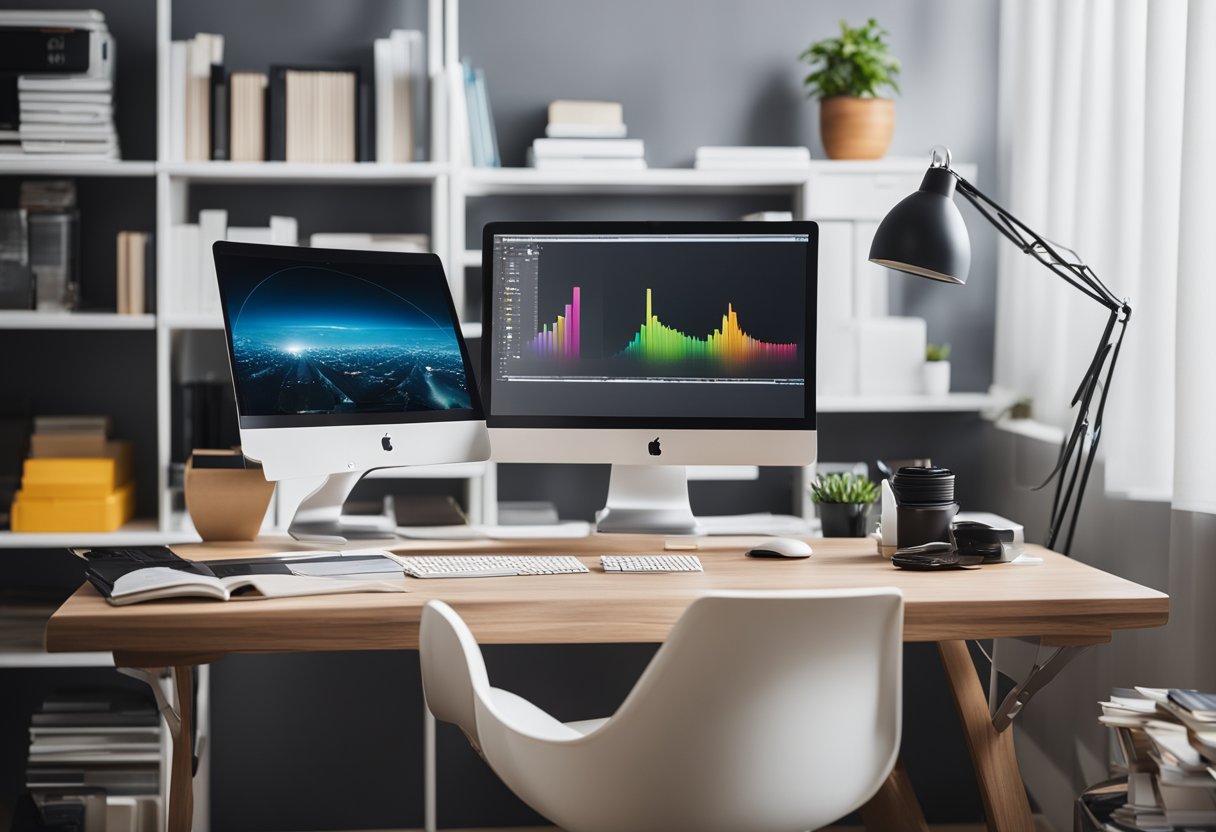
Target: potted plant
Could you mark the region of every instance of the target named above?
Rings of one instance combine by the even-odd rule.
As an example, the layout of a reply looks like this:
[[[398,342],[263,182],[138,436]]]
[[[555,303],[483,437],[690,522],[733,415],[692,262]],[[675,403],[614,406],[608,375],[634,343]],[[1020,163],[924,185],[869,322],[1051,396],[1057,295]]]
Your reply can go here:
[[[880,95],[888,90],[898,95],[900,89],[895,79],[900,70],[899,61],[890,54],[886,40],[887,33],[872,17],[862,26],[852,28],[841,19],[839,37],[827,38],[813,43],[799,56],[813,70],[803,79],[809,96],[820,99],[820,133],[826,153],[831,159],[877,159],[884,155],[893,135],[895,123],[894,100]]]
[[[836,473],[818,476],[811,486],[811,495],[818,508],[824,537],[864,537],[868,532],[868,521],[869,509],[879,496],[879,487],[866,476],[849,473]]]
[[[949,393],[950,385],[951,366],[949,361],[951,348],[949,344],[928,344],[926,348],[925,363],[923,367],[923,390],[926,395],[937,396],[943,396]]]

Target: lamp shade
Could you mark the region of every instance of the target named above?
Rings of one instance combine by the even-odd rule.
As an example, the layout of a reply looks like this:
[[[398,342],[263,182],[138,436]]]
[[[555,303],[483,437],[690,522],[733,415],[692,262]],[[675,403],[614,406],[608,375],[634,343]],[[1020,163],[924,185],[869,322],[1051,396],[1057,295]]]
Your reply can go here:
[[[952,198],[955,190],[955,178],[948,168],[934,166],[927,171],[919,190],[905,198],[889,211],[874,234],[869,256],[870,261],[899,271],[956,284],[963,284],[967,280],[971,255],[969,235],[961,215]]]

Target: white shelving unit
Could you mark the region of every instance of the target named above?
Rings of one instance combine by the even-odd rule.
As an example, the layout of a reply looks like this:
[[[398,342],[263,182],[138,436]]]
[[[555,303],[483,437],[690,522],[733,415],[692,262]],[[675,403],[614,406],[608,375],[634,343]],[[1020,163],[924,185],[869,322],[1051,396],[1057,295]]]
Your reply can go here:
[[[150,330],[155,328],[156,318],[153,314],[130,314],[122,315],[106,312],[42,312],[31,310],[0,310],[0,330]]]
[[[479,241],[469,239],[467,221],[470,202],[483,197],[506,195],[572,197],[703,195],[707,198],[760,194],[776,196],[796,216],[820,222],[820,321],[828,314],[852,318],[887,314],[885,277],[863,257],[877,222],[890,206],[917,186],[925,168],[924,159],[887,159],[871,162],[813,161],[807,169],[769,171],[707,171],[691,169],[652,169],[640,171],[555,171],[526,168],[468,168],[454,144],[453,116],[444,86],[448,78],[459,78],[459,0],[426,0],[428,68],[433,80],[432,161],[409,163],[306,164],[279,162],[187,162],[170,159],[169,56],[173,0],[156,0],[157,160],[102,163],[0,161],[0,175],[152,177],[156,185],[157,297],[163,300],[171,295],[173,254],[171,227],[187,221],[192,187],[219,185],[395,186],[430,190],[432,246],[444,261],[457,309],[464,310],[469,272],[480,273]],[[54,314],[0,311],[0,326],[6,329],[147,330],[155,332],[156,376],[157,515],[111,534],[77,536],[0,534],[0,548],[165,542],[181,539],[169,484],[172,415],[170,393],[178,346],[193,334],[223,329],[219,316],[166,314],[122,316],[102,313]],[[945,397],[854,397],[820,385],[819,410],[825,413],[930,412],[989,411],[995,405],[985,394],[955,394]],[[496,507],[495,468],[486,464],[455,475],[469,482],[470,515],[492,523]],[[480,338],[482,324],[473,311],[461,327],[467,338]],[[974,176],[974,169],[963,165],[963,175]],[[830,331],[821,325],[821,340]]]

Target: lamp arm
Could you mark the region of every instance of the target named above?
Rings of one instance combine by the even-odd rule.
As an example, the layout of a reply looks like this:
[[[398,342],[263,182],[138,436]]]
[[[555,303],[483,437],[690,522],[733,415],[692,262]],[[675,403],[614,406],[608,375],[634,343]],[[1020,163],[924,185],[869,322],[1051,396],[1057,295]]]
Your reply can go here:
[[[1026,254],[1031,256],[1074,288],[1109,310],[1109,317],[1101,340],[1070,403],[1079,408],[1072,429],[1061,447],[1056,466],[1036,490],[1044,488],[1054,479],[1056,484],[1046,546],[1054,549],[1061,534],[1067,528],[1062,553],[1069,554],[1085,490],[1101,436],[1104,413],[1111,382],[1131,313],[1129,302],[1116,296],[1074,252],[1045,239],[949,167],[947,158],[946,168],[957,181],[956,189],[998,231]],[[1063,249],[1074,256],[1069,260],[1056,249]]]
[[[1092,269],[1083,263],[1067,259],[1058,252],[1055,245],[1034,231],[956,172],[950,169],[957,182],[957,189],[985,219],[1025,253],[1035,258],[1067,282],[1107,308],[1122,310],[1126,303],[1115,295],[1097,276]],[[1131,314],[1128,308],[1124,314]]]

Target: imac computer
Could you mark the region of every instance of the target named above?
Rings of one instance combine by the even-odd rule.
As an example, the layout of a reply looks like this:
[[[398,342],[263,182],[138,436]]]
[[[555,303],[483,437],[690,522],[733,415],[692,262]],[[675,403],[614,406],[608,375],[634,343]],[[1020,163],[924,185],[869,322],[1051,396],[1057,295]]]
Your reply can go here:
[[[689,506],[686,468],[693,464],[803,466],[816,460],[815,315],[818,230],[814,222],[515,222],[487,224],[483,236],[483,398],[496,462],[611,463],[608,503],[598,517],[598,531],[694,535],[700,530]]]
[[[339,542],[359,531],[382,534],[393,530],[344,527],[340,507],[363,474],[379,468],[487,460],[489,447],[483,410],[443,268],[437,255],[334,250],[219,242],[213,248],[244,455],[261,463],[268,481],[315,477],[320,484],[301,504],[288,530],[296,539]]]

